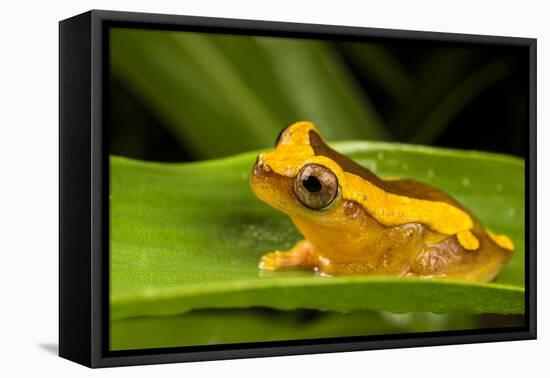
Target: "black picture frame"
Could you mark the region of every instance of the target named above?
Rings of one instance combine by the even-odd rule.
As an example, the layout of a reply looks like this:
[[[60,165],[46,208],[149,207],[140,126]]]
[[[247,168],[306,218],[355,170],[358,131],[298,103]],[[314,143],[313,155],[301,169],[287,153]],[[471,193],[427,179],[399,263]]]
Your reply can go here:
[[[199,17],[93,10],[60,22],[59,27],[59,126],[59,186],[60,219],[59,230],[59,356],[90,367],[99,367],[286,355],[487,342],[532,339],[536,338],[536,39],[397,30]],[[467,331],[454,331],[314,340],[291,341],[111,352],[108,345],[109,307],[109,205],[108,123],[105,110],[109,100],[106,87],[108,39],[107,34],[109,27],[122,25],[143,28],[246,34],[356,39],[361,40],[380,37],[407,40],[441,41],[447,43],[489,44],[525,47],[530,59],[528,111],[529,127],[526,143],[528,147],[525,181],[526,239],[525,289],[526,327]]]

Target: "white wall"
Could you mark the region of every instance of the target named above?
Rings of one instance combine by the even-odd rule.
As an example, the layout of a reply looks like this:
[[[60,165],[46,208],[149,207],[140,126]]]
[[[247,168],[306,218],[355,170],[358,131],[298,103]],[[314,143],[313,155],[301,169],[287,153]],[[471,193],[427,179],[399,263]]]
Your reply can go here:
[[[549,327],[543,316],[548,316],[548,301],[541,301],[549,283],[540,266],[548,273],[550,244],[545,237],[548,226],[544,215],[550,210],[545,194],[550,190],[546,165],[550,152],[541,147],[550,142],[548,123],[550,44],[549,11],[544,8],[545,1],[481,1],[459,0],[448,4],[443,1],[382,1],[376,2],[342,0],[326,2],[314,1],[218,1],[202,0],[170,1],[97,1],[11,1],[3,3],[1,27],[0,89],[2,94],[0,110],[0,157],[2,172],[0,183],[0,257],[0,374],[6,377],[45,373],[72,377],[93,375],[112,376],[242,376],[365,376],[482,377],[486,376],[517,377],[527,372],[549,371]],[[332,24],[437,31],[534,37],[539,39],[538,81],[539,167],[539,341],[532,341],[304,356],[111,369],[94,372],[57,357],[51,352],[57,342],[57,226],[58,158],[57,107],[58,21],[92,8]]]

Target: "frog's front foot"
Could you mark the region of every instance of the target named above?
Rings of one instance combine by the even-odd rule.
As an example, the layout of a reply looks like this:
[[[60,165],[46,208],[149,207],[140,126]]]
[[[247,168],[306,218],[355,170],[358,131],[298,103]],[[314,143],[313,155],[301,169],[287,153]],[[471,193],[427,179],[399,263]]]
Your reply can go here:
[[[318,264],[318,260],[313,250],[313,246],[308,241],[304,240],[297,243],[293,248],[288,251],[277,251],[264,254],[261,259],[258,267],[263,270],[269,270],[271,271],[292,268],[315,268]]]

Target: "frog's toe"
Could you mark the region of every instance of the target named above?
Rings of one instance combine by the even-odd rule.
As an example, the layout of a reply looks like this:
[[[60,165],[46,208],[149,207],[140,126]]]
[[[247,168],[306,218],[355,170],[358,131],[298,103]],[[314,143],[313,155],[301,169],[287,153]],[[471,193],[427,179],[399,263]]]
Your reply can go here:
[[[283,252],[279,251],[277,251],[273,252],[267,253],[262,256],[258,266],[259,266],[260,269],[265,270],[276,270],[281,267],[281,260]]]
[[[276,251],[264,254],[259,263],[259,268],[263,270],[276,270],[288,268],[311,268],[316,266],[317,259],[315,255],[312,254],[312,247],[310,243],[304,240],[302,240],[296,244],[293,248],[287,251]]]

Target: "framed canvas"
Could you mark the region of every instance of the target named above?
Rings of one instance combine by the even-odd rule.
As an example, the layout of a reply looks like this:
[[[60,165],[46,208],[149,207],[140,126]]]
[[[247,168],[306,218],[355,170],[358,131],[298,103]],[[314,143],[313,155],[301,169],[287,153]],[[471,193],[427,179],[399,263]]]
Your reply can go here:
[[[536,161],[536,39],[103,11],[94,10],[60,22],[60,156],[59,355],[87,366],[97,367],[530,339],[536,338]]]

